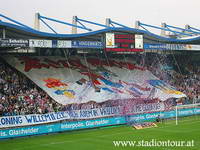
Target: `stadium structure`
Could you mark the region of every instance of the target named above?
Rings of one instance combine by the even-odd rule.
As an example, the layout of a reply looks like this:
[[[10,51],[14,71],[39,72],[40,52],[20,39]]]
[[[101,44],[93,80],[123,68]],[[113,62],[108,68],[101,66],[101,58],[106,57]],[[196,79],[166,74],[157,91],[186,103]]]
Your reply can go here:
[[[134,28],[126,26],[107,18],[105,24],[97,23],[79,18],[75,15],[71,23],[65,22],[36,13],[35,18],[35,27],[33,28],[1,14],[0,27],[0,120],[0,139],[52,133],[107,126],[127,124],[131,122],[154,122],[159,115],[162,119],[173,118],[178,114],[174,108],[178,105],[182,105],[189,104],[189,107],[179,109],[179,116],[190,116],[200,114],[200,108],[198,104],[200,101],[200,69],[199,65],[200,53],[200,30],[191,26],[187,25],[183,28],[177,27],[162,23],[161,27],[150,25],[137,21]],[[60,34],[48,24],[49,21],[68,26],[72,28],[71,34]],[[52,33],[44,32],[40,30],[42,24],[52,31]],[[100,27],[101,29],[94,31],[86,25],[88,24]],[[162,32],[160,35],[150,32],[151,28],[157,29]],[[79,33],[79,30],[87,31]]]

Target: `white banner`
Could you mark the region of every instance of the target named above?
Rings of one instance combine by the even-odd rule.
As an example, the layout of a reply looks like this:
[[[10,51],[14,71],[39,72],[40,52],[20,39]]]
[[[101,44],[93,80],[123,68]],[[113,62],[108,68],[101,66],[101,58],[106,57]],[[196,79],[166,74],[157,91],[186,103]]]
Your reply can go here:
[[[36,114],[28,115],[12,116],[0,117],[0,128],[12,127],[21,126],[34,125],[38,124],[42,124],[46,123],[55,122],[68,119],[68,120],[81,119],[90,119],[95,118],[112,116],[120,114],[120,107],[108,107],[104,108],[96,109],[83,110],[67,111],[50,113],[46,114]]]
[[[57,112],[45,114],[36,114],[26,115],[14,116],[10,116],[0,117],[0,128],[23,126],[41,124],[55,122],[63,120],[85,119],[89,119],[107,117],[119,115],[126,115],[122,113],[125,111],[123,109],[125,108],[118,106],[115,107],[105,107],[94,109],[84,109],[80,110],[68,111]],[[132,113],[132,114],[149,112],[160,111],[164,110],[164,104],[162,103],[150,103],[148,104],[141,104],[135,105],[132,109],[131,107],[131,112],[126,112],[128,113]]]
[[[186,47],[185,45],[186,50],[191,50],[200,51],[200,45],[196,45],[186,44]]]
[[[115,48],[115,38],[114,33],[106,33],[106,48]]]
[[[71,48],[72,46],[72,41],[58,40],[57,43],[57,48]]]
[[[40,47],[43,48],[41,47],[48,48],[52,48],[52,40],[46,40],[34,39],[30,39],[29,42],[29,47]]]
[[[137,35],[136,33],[135,38],[135,48],[138,49],[143,49],[143,35]]]

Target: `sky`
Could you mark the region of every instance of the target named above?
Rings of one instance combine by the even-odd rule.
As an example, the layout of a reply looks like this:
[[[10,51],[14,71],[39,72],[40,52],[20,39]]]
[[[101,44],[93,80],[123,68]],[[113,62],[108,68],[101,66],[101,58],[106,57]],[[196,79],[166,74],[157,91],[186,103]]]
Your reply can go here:
[[[188,24],[196,28],[200,28],[199,14],[200,12],[200,0],[0,0],[0,13],[5,15],[11,18],[21,22],[32,27],[34,23],[34,16],[36,12],[39,12],[41,15],[57,19],[71,23],[73,16],[77,16],[80,18],[104,24],[106,18],[111,18],[112,20],[131,27],[134,27],[136,19],[144,23],[159,26],[164,22],[170,25],[181,27],[183,27]],[[48,22],[60,33],[68,33],[71,31],[71,27]],[[92,26],[88,26],[96,30],[101,29],[101,27]],[[41,25],[43,31],[49,32],[45,26]],[[158,32],[159,31],[151,30],[154,32]]]

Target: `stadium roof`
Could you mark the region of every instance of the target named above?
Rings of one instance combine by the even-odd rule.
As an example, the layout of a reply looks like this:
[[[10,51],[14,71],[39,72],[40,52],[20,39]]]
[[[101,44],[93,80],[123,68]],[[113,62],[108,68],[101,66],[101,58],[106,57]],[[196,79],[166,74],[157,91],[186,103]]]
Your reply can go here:
[[[109,32],[124,32],[136,34],[143,34],[145,40],[148,41],[154,42],[169,43],[175,43],[196,44],[200,44],[200,33],[195,35],[196,36],[192,36],[185,38],[173,38],[161,36],[157,34],[155,34],[147,30],[143,30],[134,28],[127,27],[117,23],[115,23],[121,26],[119,27],[110,27],[108,26],[103,29],[98,30],[94,31],[89,31],[85,33],[69,34],[65,34],[51,33],[39,31],[32,28],[16,21],[5,16],[1,14],[0,13],[0,17],[2,17],[5,19],[7,19],[13,23],[11,23],[0,20],[0,35],[3,35],[4,29],[6,30],[6,38],[28,39],[39,39],[37,38],[44,39],[81,39],[88,40],[86,39],[95,40],[100,40],[103,34]],[[148,25],[147,26],[154,27],[156,26]],[[99,25],[103,25],[94,23],[94,24]],[[156,27],[156,28],[161,29],[160,27]],[[88,30],[85,26],[83,27]],[[194,32],[197,33],[199,32]]]

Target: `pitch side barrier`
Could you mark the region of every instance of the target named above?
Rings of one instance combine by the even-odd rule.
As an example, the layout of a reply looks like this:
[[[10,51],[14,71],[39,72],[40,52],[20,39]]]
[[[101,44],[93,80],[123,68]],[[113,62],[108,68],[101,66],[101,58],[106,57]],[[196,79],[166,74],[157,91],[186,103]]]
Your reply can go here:
[[[4,129],[0,130],[0,139],[14,138],[19,137],[37,135],[43,134],[47,134],[59,132],[70,131],[84,129],[94,128],[106,126],[116,125],[125,124],[129,121],[138,121],[136,122],[143,121],[155,121],[159,114],[161,118],[172,118],[176,117],[176,109],[164,112],[156,112],[141,114],[135,115],[131,115],[129,116],[129,120],[126,119],[126,116],[121,116],[108,118],[104,118],[91,120],[75,121],[69,122],[65,122],[49,124],[46,124],[34,126],[21,127],[17,128]],[[188,108],[183,108],[179,109],[179,116],[181,117],[186,116],[190,116],[200,114],[200,105],[198,105],[192,108],[190,107]]]

